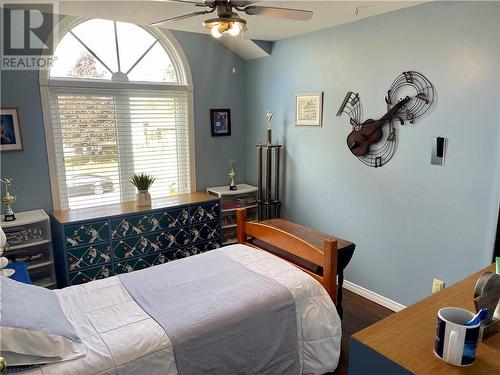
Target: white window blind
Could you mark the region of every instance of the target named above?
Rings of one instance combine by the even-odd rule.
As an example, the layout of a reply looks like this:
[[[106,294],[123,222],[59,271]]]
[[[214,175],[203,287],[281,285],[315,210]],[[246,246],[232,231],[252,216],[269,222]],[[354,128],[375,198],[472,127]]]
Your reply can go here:
[[[88,207],[134,200],[136,191],[129,179],[135,173],[145,172],[153,175],[157,178],[150,191],[153,197],[161,197],[190,191],[190,177],[188,109],[187,91],[145,90],[141,91],[67,87],[49,87],[49,99],[59,194],[61,209]]]

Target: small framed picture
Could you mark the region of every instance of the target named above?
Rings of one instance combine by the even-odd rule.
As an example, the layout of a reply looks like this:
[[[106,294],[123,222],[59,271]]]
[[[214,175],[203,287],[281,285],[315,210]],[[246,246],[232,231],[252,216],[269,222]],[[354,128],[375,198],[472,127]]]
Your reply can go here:
[[[211,136],[231,136],[231,126],[230,109],[210,109],[211,125]]]
[[[13,151],[22,151],[23,148],[20,125],[18,112],[17,108],[1,108],[0,111],[0,152]]]
[[[295,96],[295,125],[298,126],[322,127],[323,107],[323,92],[307,92],[305,93],[297,93]]]

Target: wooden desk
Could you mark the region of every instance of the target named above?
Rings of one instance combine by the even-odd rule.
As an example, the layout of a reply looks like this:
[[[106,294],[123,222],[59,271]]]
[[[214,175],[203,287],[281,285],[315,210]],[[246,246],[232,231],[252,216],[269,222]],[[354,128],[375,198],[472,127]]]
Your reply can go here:
[[[473,296],[476,281],[486,271],[494,272],[494,264],[449,287],[438,293],[434,294],[411,306],[351,336],[349,360],[349,374],[420,374],[500,374],[500,333],[478,344],[475,364],[469,367],[458,367],[450,365],[438,358],[433,352],[436,319],[438,310],[443,307],[452,306],[474,311]]]
[[[294,235],[311,244],[319,249],[323,249],[324,244],[324,240],[332,238],[338,240],[338,250],[337,269],[338,279],[337,302],[337,310],[341,318],[343,314],[342,301],[343,294],[342,291],[342,287],[344,279],[343,271],[352,257],[355,249],[355,244],[346,240],[330,235],[281,219],[272,219],[259,222],[275,228],[280,229],[286,232]],[[307,269],[322,275],[322,268],[298,258],[293,260],[300,263]],[[281,253],[278,248],[270,249],[270,250],[277,253]],[[265,244],[259,243],[259,247],[266,247]]]

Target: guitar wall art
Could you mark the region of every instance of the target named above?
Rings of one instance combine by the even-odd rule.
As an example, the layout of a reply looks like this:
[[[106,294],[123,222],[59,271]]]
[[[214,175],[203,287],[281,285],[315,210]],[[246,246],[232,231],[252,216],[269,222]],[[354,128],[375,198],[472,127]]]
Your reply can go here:
[[[395,79],[388,91],[385,100],[387,107],[387,113],[377,120],[369,119],[362,122],[362,108],[359,94],[349,91],[346,95],[337,113],[337,117],[344,113],[349,116],[352,130],[347,137],[347,145],[350,151],[364,164],[371,167],[379,167],[387,163],[395,153],[398,139],[395,126],[398,122],[403,126],[407,121],[411,124],[429,110],[434,101],[434,89],[430,81],[420,73],[413,71],[408,71],[403,73]]]

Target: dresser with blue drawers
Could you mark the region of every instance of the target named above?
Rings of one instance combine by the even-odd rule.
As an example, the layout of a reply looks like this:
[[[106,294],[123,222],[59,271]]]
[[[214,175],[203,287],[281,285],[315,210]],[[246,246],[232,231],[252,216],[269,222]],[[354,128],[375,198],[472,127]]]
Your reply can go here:
[[[51,223],[57,279],[59,287],[79,284],[123,273],[142,269],[221,247],[221,209],[220,200],[203,193],[188,193],[153,201],[151,208],[137,207],[134,202],[83,209],[60,211],[56,211],[51,214]]]

